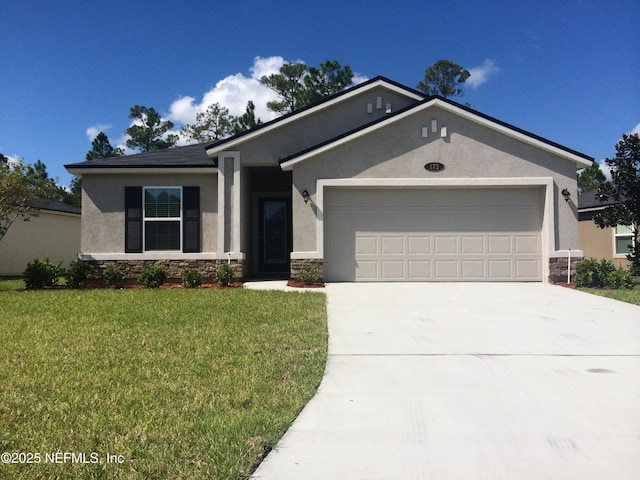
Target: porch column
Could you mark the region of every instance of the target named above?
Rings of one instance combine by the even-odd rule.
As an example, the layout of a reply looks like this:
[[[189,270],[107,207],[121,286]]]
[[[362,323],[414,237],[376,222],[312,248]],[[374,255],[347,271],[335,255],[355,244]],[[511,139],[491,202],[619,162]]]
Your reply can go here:
[[[221,258],[230,258],[226,255],[230,253],[232,260],[244,260],[244,254],[241,250],[241,173],[240,151],[224,151],[219,153],[218,170],[218,243]]]

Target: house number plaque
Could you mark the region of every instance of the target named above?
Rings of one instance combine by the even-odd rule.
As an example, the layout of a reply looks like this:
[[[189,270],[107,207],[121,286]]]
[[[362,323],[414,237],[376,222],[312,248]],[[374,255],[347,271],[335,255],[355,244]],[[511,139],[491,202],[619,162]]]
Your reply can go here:
[[[427,171],[432,172],[439,172],[445,169],[445,165],[439,162],[431,162],[426,164],[425,165],[424,167]]]

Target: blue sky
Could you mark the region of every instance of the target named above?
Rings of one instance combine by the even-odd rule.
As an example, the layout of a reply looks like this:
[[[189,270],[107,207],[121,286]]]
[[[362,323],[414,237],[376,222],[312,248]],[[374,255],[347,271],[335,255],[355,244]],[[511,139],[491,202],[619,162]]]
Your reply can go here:
[[[274,71],[285,61],[303,61],[311,66],[332,58],[352,67],[360,79],[383,75],[413,88],[424,77],[424,70],[440,59],[449,59],[472,71],[464,96],[453,100],[474,105],[481,112],[601,160],[615,154],[614,146],[623,134],[640,130],[640,4],[637,0],[489,1],[392,1],[365,0],[308,2],[292,1],[148,1],[4,0],[0,13],[0,153],[29,162],[44,161],[50,175],[66,186],[71,178],[62,165],[84,160],[93,136],[103,128],[114,146],[124,142],[130,107],[137,104],[155,108],[178,126],[214,100],[240,114],[248,99],[253,99],[263,120],[271,118],[263,107],[269,95],[254,77]]]

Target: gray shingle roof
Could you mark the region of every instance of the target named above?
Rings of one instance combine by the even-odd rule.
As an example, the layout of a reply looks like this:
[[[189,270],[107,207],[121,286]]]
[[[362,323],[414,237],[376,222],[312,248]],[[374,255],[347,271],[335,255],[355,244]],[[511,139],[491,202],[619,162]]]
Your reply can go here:
[[[81,208],[76,206],[66,204],[55,200],[47,199],[40,199],[31,203],[31,207],[36,208],[40,210],[53,211],[75,214],[81,214]]]
[[[598,208],[603,208],[609,205],[614,205],[616,202],[610,199],[609,201],[603,203],[596,199],[596,194],[598,190],[596,189],[583,193],[578,196],[578,210]]]
[[[68,169],[97,169],[120,168],[180,168],[217,167],[216,161],[208,157],[206,153],[205,147],[209,142],[205,143],[172,148],[163,150],[159,150],[103,159],[99,159],[64,165]]]

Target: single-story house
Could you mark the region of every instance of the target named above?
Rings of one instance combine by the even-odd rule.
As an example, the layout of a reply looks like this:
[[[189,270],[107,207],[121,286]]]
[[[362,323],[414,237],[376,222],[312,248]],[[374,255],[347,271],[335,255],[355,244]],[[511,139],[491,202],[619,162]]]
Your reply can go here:
[[[38,211],[38,215],[24,222],[21,218],[16,219],[0,242],[0,275],[22,275],[28,264],[37,258],[41,260],[47,256],[52,263],[62,262],[65,267],[72,261],[76,259],[80,251],[81,221],[81,208],[48,199],[42,199],[33,203],[32,207]]]
[[[619,225],[614,228],[608,227],[603,229],[598,227],[593,220],[594,215],[601,212],[608,206],[616,204],[611,200],[602,203],[596,197],[597,189],[580,194],[578,198],[578,213],[580,246],[585,258],[605,259],[614,263],[616,267],[628,268],[630,263],[625,256],[632,251],[629,246],[634,243],[632,226],[627,225]]]
[[[579,249],[576,170],[591,165],[593,158],[441,97],[428,95],[383,77],[377,77],[324,100],[227,139],[211,143],[65,165],[69,172],[83,177],[82,258],[98,264],[114,263],[134,273],[144,261],[165,263],[175,277],[185,265],[202,269],[206,275],[226,260],[235,265],[239,276],[293,275],[308,263],[320,268],[325,281],[539,281],[566,278],[568,252],[572,249],[572,263],[582,255]]]

